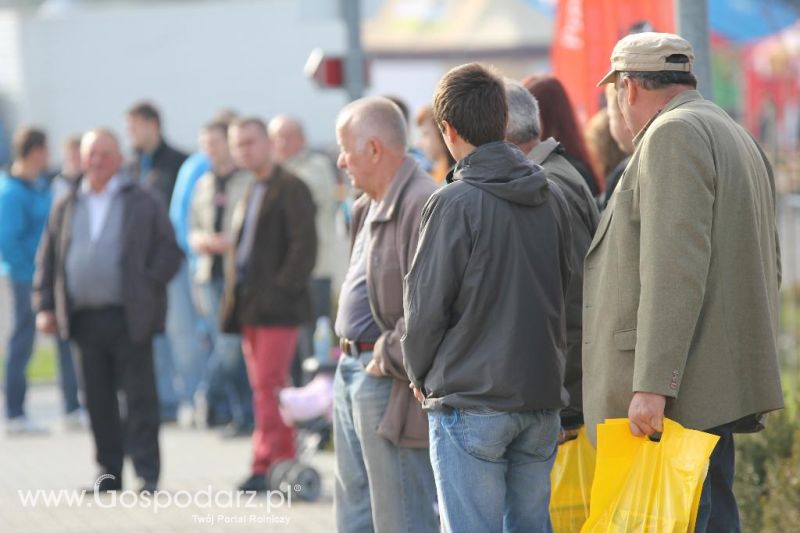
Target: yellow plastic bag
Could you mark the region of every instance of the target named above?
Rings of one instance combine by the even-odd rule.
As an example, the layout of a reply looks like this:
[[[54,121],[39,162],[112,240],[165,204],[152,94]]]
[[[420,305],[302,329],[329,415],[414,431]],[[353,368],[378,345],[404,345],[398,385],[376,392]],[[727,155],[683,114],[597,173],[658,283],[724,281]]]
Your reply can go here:
[[[720,437],[699,431],[686,429],[676,422],[664,418],[664,428],[660,442],[654,442],[646,437],[635,437],[630,433],[628,419],[610,419],[597,427],[597,462],[591,494],[590,516],[582,529],[582,533],[615,533],[620,532],[678,533],[693,532],[702,488],[708,469],[709,457]]]
[[[578,432],[577,438],[563,443],[559,446],[556,458],[551,473],[551,490],[550,513],[552,525],[554,533],[573,533],[579,531],[589,516],[589,506],[592,483],[594,474],[596,453],[585,433],[585,429],[581,427]]]

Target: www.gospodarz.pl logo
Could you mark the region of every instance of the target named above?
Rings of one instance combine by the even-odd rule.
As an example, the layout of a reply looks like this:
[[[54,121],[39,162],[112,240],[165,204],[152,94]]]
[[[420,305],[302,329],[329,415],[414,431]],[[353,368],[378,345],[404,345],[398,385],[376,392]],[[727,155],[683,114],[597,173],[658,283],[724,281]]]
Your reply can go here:
[[[293,494],[299,488],[286,486],[285,490],[273,490],[262,493],[251,491],[215,491],[211,485],[196,491],[181,490],[173,491],[158,490],[154,492],[124,491],[105,491],[99,490],[105,480],[116,481],[116,476],[109,474],[103,474],[95,482],[91,494],[86,490],[17,490],[20,502],[24,508],[51,508],[58,507],[81,508],[89,507],[104,508],[113,508],[117,507],[150,509],[156,514],[162,509],[175,508],[182,509],[233,510],[237,509],[254,510],[267,514],[280,509],[291,509]]]

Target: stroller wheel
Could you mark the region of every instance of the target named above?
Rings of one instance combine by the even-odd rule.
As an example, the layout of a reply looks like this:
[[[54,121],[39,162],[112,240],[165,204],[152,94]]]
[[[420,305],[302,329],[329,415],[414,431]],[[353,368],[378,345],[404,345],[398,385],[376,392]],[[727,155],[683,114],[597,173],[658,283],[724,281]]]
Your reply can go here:
[[[321,479],[317,470],[310,466],[300,463],[296,463],[289,472],[288,477],[290,479],[298,497],[305,501],[316,501],[319,497],[321,493]]]
[[[291,490],[289,474],[291,470],[295,465],[296,461],[292,459],[288,459],[279,462],[273,465],[268,475],[268,483],[271,489],[284,491]]]

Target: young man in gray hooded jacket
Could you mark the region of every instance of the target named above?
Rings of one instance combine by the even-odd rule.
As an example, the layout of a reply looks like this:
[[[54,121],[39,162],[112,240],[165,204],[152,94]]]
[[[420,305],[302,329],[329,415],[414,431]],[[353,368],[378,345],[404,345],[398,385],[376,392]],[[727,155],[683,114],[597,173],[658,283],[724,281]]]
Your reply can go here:
[[[548,508],[550,495],[549,475],[556,452],[560,409],[566,405],[568,396],[563,386],[565,339],[565,293],[571,270],[569,211],[561,191],[549,186],[543,171],[514,146],[503,141],[508,117],[504,81],[475,63],[451,69],[439,83],[434,100],[434,114],[449,150],[458,162],[447,186],[433,194],[424,210],[417,254],[405,282],[404,305],[407,332],[403,340],[404,363],[417,398],[428,412],[431,455],[444,531],[551,531]]]

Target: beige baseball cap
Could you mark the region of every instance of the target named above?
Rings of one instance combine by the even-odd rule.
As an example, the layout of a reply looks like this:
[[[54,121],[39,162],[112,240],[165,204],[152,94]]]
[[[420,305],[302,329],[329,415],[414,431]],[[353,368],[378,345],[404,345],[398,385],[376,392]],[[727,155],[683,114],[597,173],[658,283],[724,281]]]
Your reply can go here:
[[[611,54],[611,69],[597,85],[597,87],[616,81],[617,72],[643,72],[676,71],[691,72],[691,68],[694,57],[692,48],[690,43],[678,35],[667,33],[644,32],[629,35],[618,41]],[[677,54],[687,56],[689,60],[688,63],[667,63],[667,57]]]

